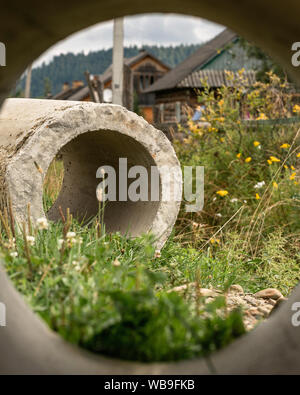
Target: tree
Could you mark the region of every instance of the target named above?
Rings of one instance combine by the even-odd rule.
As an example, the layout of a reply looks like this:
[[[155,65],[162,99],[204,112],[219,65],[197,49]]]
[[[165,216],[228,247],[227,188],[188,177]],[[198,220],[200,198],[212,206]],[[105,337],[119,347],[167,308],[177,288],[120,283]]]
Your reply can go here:
[[[47,98],[51,93],[51,82],[49,78],[50,77],[45,77],[44,80],[44,97]]]
[[[239,42],[241,46],[245,49],[249,58],[253,58],[257,59],[261,62],[261,66],[257,71],[256,76],[257,80],[265,83],[269,82],[268,79],[268,72],[273,72],[271,73],[278,75],[282,79],[288,79],[287,74],[283,68],[278,64],[267,54],[263,50],[252,43],[248,41],[243,38],[240,38]]]

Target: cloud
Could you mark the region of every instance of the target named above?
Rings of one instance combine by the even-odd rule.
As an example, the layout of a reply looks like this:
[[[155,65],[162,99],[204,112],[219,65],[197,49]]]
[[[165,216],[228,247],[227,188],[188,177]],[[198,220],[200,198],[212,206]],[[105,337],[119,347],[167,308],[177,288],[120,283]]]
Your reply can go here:
[[[146,44],[161,45],[172,45],[198,43],[204,42],[212,38],[217,34],[224,29],[224,27],[200,18],[186,16],[174,14],[146,14],[136,16],[126,17],[124,21],[124,45],[136,45],[141,46]],[[47,51],[35,62],[34,67],[44,62],[48,62],[56,55],[63,53],[71,52],[75,53],[82,52],[87,53],[89,52],[112,47],[113,21],[107,21],[93,26],[76,33],[61,41]]]
[[[184,43],[188,44],[193,43],[197,44],[206,41],[214,36],[221,31],[224,27],[200,18],[183,16],[174,14],[161,15],[155,14],[150,16],[146,15],[140,16],[129,17],[125,19],[125,42],[132,44],[136,42],[137,36],[141,45],[146,44],[157,44],[161,45],[178,44]]]

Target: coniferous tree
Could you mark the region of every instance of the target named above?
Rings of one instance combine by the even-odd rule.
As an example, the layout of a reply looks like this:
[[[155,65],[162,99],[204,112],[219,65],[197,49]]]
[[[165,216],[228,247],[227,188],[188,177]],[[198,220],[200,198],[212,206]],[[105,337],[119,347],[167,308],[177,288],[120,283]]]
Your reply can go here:
[[[88,54],[81,53],[75,54],[71,53],[56,55],[49,64],[44,63],[38,67],[32,70],[31,91],[31,97],[46,97],[50,90],[52,95],[61,91],[64,82],[70,83],[74,80],[84,80],[84,73],[87,69],[91,74],[102,74],[112,61],[112,48],[88,53]],[[200,45],[190,44],[192,45],[181,45],[175,46],[166,46],[146,45],[142,48],[151,53],[164,63],[171,67],[175,66],[181,62],[199,48]],[[124,57],[127,58],[135,56],[139,53],[140,48],[136,46],[124,47]],[[17,84],[16,88],[12,94],[13,97],[16,92],[24,91],[25,81],[24,76]]]

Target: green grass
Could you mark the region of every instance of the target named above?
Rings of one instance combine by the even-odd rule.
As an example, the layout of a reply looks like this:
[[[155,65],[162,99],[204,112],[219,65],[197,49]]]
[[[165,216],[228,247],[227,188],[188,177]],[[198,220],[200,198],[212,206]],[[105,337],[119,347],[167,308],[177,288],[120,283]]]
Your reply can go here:
[[[237,234],[231,234],[227,244],[211,246],[202,252],[190,247],[184,248],[172,237],[156,259],[151,234],[130,241],[119,234],[108,235],[100,233],[96,219],[90,226],[82,226],[72,219],[69,224],[49,223],[49,230],[39,230],[31,225],[31,233],[34,238],[33,245],[24,242],[24,236],[21,230],[17,230],[15,244],[6,235],[2,235],[2,253],[7,271],[18,291],[23,294],[33,310],[43,318],[50,327],[68,341],[96,353],[100,353],[113,357],[147,362],[154,361],[169,361],[204,356],[225,346],[245,332],[240,309],[227,313],[225,299],[221,297],[207,305],[197,292],[199,287],[211,287],[224,291],[233,283],[240,283],[248,293],[277,284],[286,295],[299,278],[298,267],[292,254],[288,255],[284,249],[285,240],[280,232],[272,236],[256,260],[250,260],[243,251],[241,241]],[[180,295],[170,291],[176,286],[190,283],[197,282],[196,292],[187,291]],[[65,240],[62,248],[59,240]]]
[[[202,286],[197,275],[199,254],[182,248],[170,241],[160,258],[155,258],[152,236],[147,235],[134,240],[127,240],[119,234],[110,235],[100,234],[95,225],[82,227],[73,220],[67,232],[75,232],[70,239],[63,223],[55,224],[51,223],[48,230],[33,230],[34,244],[24,243],[24,236],[20,230],[16,235],[15,247],[3,236],[3,254],[7,271],[17,289],[23,294],[33,310],[41,316],[53,330],[57,332],[70,342],[95,352],[130,360],[149,361],[166,361],[203,356],[229,343],[235,338],[245,333],[240,312],[227,313],[223,297],[205,306],[201,297],[181,296],[173,292],[168,292],[173,286],[189,280],[196,280]],[[64,239],[65,246],[61,249],[59,239]]]

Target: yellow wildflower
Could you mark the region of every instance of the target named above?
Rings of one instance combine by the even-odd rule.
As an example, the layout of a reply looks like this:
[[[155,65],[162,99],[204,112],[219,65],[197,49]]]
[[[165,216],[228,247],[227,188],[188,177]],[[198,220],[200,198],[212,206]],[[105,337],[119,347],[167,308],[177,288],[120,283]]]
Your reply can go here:
[[[258,141],[254,141],[253,144],[255,147],[259,146],[260,144],[260,142]]]
[[[285,167],[283,168],[288,169],[288,166],[286,165],[283,166]]]
[[[299,185],[299,182],[295,181],[294,180],[294,185]]]
[[[210,243],[213,244],[218,243],[216,244],[220,244],[220,239],[216,239],[212,238],[211,240],[210,238]]]
[[[294,180],[296,175],[296,172],[292,173],[290,176],[290,180]]]
[[[267,120],[268,118],[264,113],[260,113],[258,117],[257,116],[256,120]]]
[[[222,197],[226,196],[228,193],[228,191],[226,190],[220,190],[215,193]]]
[[[293,111],[293,112],[298,113],[300,113],[300,107],[297,103],[295,106],[294,104]]]
[[[247,163],[251,162],[252,158],[251,157],[247,157],[245,160],[246,164]]]
[[[216,132],[219,130],[213,127],[211,127],[207,130],[210,132]]]
[[[273,184],[274,189],[278,189],[278,186],[277,182],[274,181]]]
[[[235,156],[238,158],[242,157],[241,156],[241,153],[239,153]]]
[[[273,162],[280,162],[280,158],[279,160],[278,158],[274,156],[270,156],[270,160]]]
[[[256,194],[256,199],[259,200],[260,198],[260,196],[257,192]]]
[[[220,143],[221,141],[223,143],[225,140],[222,136],[220,139]]]
[[[226,70],[225,69],[226,78],[228,81],[232,81],[234,78],[234,73],[232,71]]]
[[[290,147],[290,144],[286,143],[285,143],[281,145],[280,148],[285,149],[286,149]]]
[[[269,158],[267,161],[270,166],[272,163],[272,162]]]
[[[218,106],[221,107],[224,105],[224,100],[222,99],[218,102]]]
[[[295,167],[292,165],[291,164],[291,169],[294,170],[295,170]]]
[[[296,155],[298,159],[299,157],[300,159],[300,152]]]

